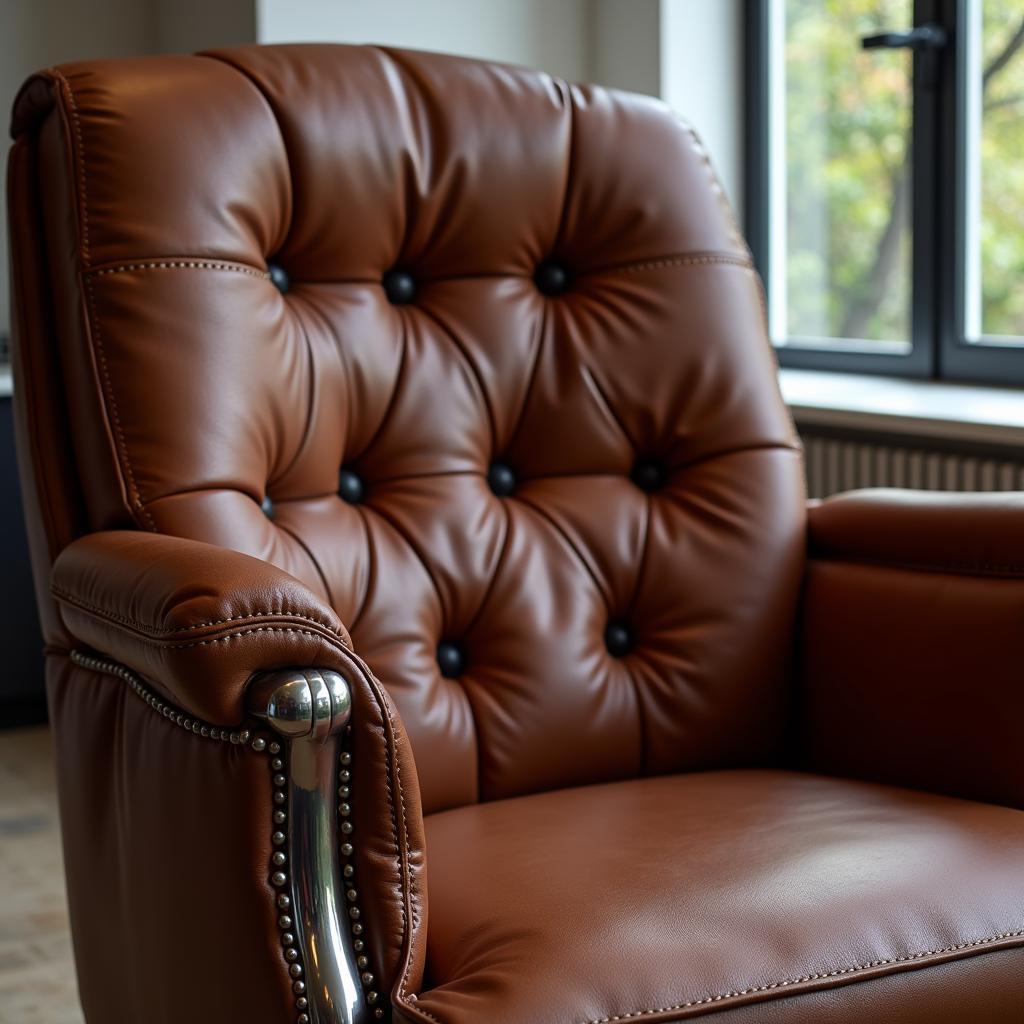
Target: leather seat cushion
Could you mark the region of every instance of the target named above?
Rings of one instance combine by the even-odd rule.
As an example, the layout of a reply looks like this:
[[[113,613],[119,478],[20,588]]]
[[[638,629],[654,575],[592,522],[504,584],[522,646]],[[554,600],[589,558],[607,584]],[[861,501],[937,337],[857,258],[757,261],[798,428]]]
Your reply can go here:
[[[406,1019],[499,1024],[611,1024],[623,1021],[673,1021],[708,1013],[737,1021],[863,1021],[868,1008],[892,1011],[886,1020],[935,1021],[935,1007],[962,1006],[958,1019],[1003,1021],[1024,1003],[1024,812],[853,781],[779,771],[732,771],[644,779],[554,792],[456,809],[427,818],[430,918],[426,990],[409,1001]]]

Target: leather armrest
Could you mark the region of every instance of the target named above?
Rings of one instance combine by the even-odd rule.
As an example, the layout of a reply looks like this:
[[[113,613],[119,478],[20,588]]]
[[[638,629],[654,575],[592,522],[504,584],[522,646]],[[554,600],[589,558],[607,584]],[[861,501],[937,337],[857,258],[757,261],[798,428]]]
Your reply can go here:
[[[1024,492],[952,493],[881,489],[852,492],[810,505],[808,519],[811,557],[852,561],[903,568],[981,576],[1024,577]]]
[[[296,578],[260,559],[201,542],[140,532],[112,531],[87,535],[73,542],[55,559],[50,586],[60,605],[62,618],[72,636],[150,679],[175,703],[195,716],[219,724],[234,724],[246,717],[242,693],[254,672],[289,667],[343,668],[350,639],[333,610]]]
[[[423,971],[426,915],[425,846],[418,783],[411,748],[399,716],[381,684],[351,650],[350,637],[331,608],[293,576],[257,558],[204,543],[148,533],[111,531],[82,537],[69,545],[55,561],[50,584],[70,635],[141,674],[186,712],[215,724],[234,724],[245,720],[244,690],[252,674],[263,670],[309,667],[340,670],[350,684],[353,713],[348,735],[353,766],[351,819],[355,826],[366,947],[383,992],[399,982],[418,987]],[[326,798],[337,799],[333,779]]]
[[[1024,494],[948,494],[929,492],[869,491],[835,497],[809,510],[809,561],[804,590],[800,643],[803,751],[807,768],[1024,807],[1024,776],[1019,767],[1020,725],[1024,712]]]

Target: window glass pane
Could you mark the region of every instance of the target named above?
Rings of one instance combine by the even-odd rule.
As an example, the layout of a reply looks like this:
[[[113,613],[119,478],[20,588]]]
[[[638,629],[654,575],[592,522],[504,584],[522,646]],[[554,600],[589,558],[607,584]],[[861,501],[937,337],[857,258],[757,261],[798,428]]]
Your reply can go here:
[[[907,352],[911,335],[911,170],[912,60],[909,50],[862,50],[860,37],[885,30],[905,30],[913,24],[913,0],[774,0],[772,11],[772,241],[770,262],[773,336],[778,343],[822,345],[879,352]]]
[[[1024,111],[1024,4],[1019,0],[984,0],[968,5],[968,124],[967,275],[966,332],[968,339],[1024,344]]]

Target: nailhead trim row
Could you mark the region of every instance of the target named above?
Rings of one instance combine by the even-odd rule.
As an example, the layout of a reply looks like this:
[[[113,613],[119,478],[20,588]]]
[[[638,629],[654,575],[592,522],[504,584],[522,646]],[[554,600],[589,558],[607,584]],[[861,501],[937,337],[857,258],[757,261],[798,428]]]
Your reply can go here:
[[[309,1024],[308,1003],[303,975],[304,969],[293,925],[291,896],[283,890],[289,885],[286,856],[288,819],[287,810],[287,778],[281,743],[272,739],[268,745],[273,801],[271,842],[274,849],[271,855],[269,883],[279,891],[276,897],[276,907],[280,912],[277,921],[282,947],[282,954],[295,998],[295,1007],[297,1011],[296,1024]]]
[[[270,882],[277,891],[288,887],[287,856],[284,849],[287,845],[287,780],[281,742],[258,735],[253,738],[249,729],[233,731],[214,726],[186,714],[153,693],[134,672],[117,662],[74,650],[70,655],[72,662],[86,669],[112,675],[125,681],[131,690],[153,710],[169,721],[194,735],[236,745],[250,744],[253,751],[259,753],[268,752],[272,786],[272,846]],[[367,1003],[372,1007],[375,1019],[382,1019],[384,1015],[367,955],[361,911],[357,904],[358,892],[355,886],[354,846],[351,840],[354,827],[351,818],[351,754],[346,748],[339,756],[338,782],[340,849],[348,918],[357,964]],[[295,997],[296,1024],[309,1024],[304,970],[291,916],[291,897],[281,890],[276,897],[276,906],[281,912],[277,920],[285,961]],[[344,741],[346,747],[351,735],[351,726],[347,726]]]
[[[358,896],[355,877],[354,850],[352,839],[354,828],[351,818],[351,772],[352,756],[348,749],[343,749],[339,756],[338,785],[338,805],[342,880],[345,890],[348,917],[360,980],[363,986],[367,1003],[373,1008],[374,1019],[384,1018],[384,1010],[379,1004],[380,994],[374,987],[376,979],[370,968],[369,958],[366,954],[365,931],[361,911],[357,904]],[[351,738],[351,726],[347,726],[344,734],[343,747],[347,747]]]
[[[142,700],[154,711],[172,723],[193,734],[205,738],[241,746],[251,742],[252,749],[258,753],[266,748],[267,740],[261,736],[253,737],[249,729],[232,730],[213,725],[182,711],[156,694],[145,685],[137,675],[125,666],[111,660],[74,650],[69,653],[73,663],[87,669],[115,676],[126,682],[132,692]]]

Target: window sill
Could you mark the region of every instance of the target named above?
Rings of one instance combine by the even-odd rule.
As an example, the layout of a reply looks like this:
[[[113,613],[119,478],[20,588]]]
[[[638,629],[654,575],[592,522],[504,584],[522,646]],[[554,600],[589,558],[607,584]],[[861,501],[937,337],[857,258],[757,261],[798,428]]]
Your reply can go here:
[[[783,396],[799,426],[814,426],[909,435],[975,443],[1006,445],[1024,445],[1024,390],[966,385],[814,370],[780,369],[779,380]]]

